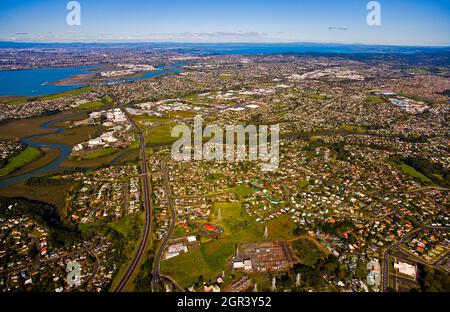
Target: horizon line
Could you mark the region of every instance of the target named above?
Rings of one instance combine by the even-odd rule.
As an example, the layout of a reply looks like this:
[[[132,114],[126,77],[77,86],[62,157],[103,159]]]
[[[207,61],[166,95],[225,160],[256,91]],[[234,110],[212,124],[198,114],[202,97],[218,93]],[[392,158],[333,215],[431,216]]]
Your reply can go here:
[[[153,43],[157,44],[232,44],[260,45],[265,44],[269,45],[294,44],[302,44],[331,45],[357,45],[362,46],[385,47],[402,47],[415,48],[413,47],[422,48],[450,48],[450,43],[436,44],[403,44],[379,43],[337,42],[290,41],[275,41],[271,42],[257,41],[216,41],[218,42],[210,41],[182,41],[152,40],[126,41],[116,41],[112,40],[102,41],[26,41],[18,41],[4,40],[0,38],[0,43],[21,44],[147,44]]]

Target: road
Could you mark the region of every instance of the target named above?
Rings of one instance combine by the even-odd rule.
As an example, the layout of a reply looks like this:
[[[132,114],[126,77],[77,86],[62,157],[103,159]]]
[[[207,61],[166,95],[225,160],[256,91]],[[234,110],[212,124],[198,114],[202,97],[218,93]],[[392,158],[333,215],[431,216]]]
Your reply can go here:
[[[384,251],[383,258],[383,264],[382,271],[383,269],[382,280],[382,291],[386,291],[389,285],[389,254],[390,254],[392,250],[397,249],[402,243],[404,241],[410,237],[416,234],[424,228],[421,227],[409,233],[399,241],[391,245]]]
[[[391,245],[385,250],[383,255],[382,280],[382,291],[386,291],[389,285],[389,256],[392,251],[396,249],[406,240],[415,235],[419,232],[425,229],[445,230],[449,230],[448,229],[447,227],[436,227],[422,226],[404,236],[401,240]]]
[[[180,286],[175,280],[168,276],[164,275],[159,275],[160,279],[163,279],[172,284],[172,285],[177,291],[178,292],[185,292],[185,289]]]
[[[144,134],[126,110],[122,108],[123,111],[139,136],[140,141],[141,159],[141,173],[143,181],[144,208],[145,214],[145,218],[143,231],[140,244],[127,270],[119,283],[115,289],[115,292],[122,292],[127,284],[130,280],[137,268],[144,255],[146,247],[151,239],[152,231],[152,213],[153,209],[152,204],[150,186],[148,175],[146,152],[146,147]]]
[[[158,291],[158,284],[161,276],[159,271],[160,269],[160,264],[163,253],[172,235],[176,222],[176,217],[172,194],[171,193],[169,181],[165,163],[165,160],[163,160],[161,166],[162,173],[164,181],[165,187],[165,191],[169,208],[171,211],[171,223],[167,233],[162,242],[159,248],[155,257],[154,264],[154,270],[152,287],[154,292]]]

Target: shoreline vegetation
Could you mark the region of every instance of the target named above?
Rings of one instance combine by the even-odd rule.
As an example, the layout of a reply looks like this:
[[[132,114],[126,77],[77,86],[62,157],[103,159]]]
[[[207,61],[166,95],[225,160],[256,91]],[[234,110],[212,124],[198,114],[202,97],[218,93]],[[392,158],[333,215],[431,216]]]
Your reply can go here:
[[[37,160],[43,156],[43,153],[39,149],[32,147],[28,146],[19,154],[9,159],[7,164],[2,168],[0,168],[0,178],[7,176],[16,171],[20,169],[34,161]]]
[[[38,101],[47,101],[70,97],[77,96],[87,93],[94,89],[91,87],[82,87],[63,92],[40,96],[35,97],[31,96],[0,96],[0,104],[11,105],[21,105]]]

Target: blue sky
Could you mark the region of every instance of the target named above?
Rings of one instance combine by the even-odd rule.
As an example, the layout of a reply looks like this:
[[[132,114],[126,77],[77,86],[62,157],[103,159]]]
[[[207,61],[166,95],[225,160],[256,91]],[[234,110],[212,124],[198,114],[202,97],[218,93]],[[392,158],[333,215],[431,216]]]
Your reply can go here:
[[[188,0],[79,0],[81,7],[81,26],[69,26],[66,22],[68,0],[1,0],[0,11],[0,40],[7,41],[76,42],[162,41],[189,42],[317,42],[416,45],[450,45],[450,0],[380,0],[382,26],[369,26],[366,22],[368,0]]]

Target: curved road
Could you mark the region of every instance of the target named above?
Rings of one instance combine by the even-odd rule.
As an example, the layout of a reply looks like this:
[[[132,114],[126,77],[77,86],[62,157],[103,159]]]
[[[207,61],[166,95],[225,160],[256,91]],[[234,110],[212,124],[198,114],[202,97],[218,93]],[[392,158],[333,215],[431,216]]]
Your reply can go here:
[[[148,243],[151,239],[152,231],[152,204],[150,192],[150,185],[148,175],[146,155],[145,138],[143,133],[125,109],[122,109],[129,121],[137,132],[140,138],[141,160],[141,173],[143,180],[144,205],[145,215],[144,227],[141,241],[137,251],[134,256],[129,267],[116,288],[114,292],[119,292],[123,291],[125,287],[130,280],[143,256]]]
[[[161,259],[163,254],[163,252],[167,245],[172,235],[173,231],[175,227],[176,220],[176,216],[172,197],[165,163],[165,160],[163,160],[161,166],[162,173],[164,181],[166,195],[169,207],[171,211],[171,223],[169,229],[160,246],[156,255],[155,260],[153,279],[152,287],[154,292],[158,292],[158,284],[161,277],[162,277],[159,272]]]

